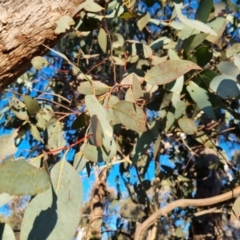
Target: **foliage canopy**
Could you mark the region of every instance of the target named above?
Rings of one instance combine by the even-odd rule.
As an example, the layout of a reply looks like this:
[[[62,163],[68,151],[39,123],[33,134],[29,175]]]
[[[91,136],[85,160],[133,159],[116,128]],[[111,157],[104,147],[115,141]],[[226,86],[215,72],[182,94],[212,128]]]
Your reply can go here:
[[[31,200],[27,206],[21,226],[21,240],[34,239],[74,239],[126,239],[182,239],[198,235],[205,236],[209,233],[217,239],[229,232],[221,230],[221,236],[216,236],[216,231],[209,228],[208,222],[233,227],[240,214],[239,199],[231,199],[240,194],[239,183],[239,154],[230,160],[229,155],[219,146],[220,142],[239,144],[240,54],[239,36],[235,35],[240,20],[237,5],[228,0],[221,12],[212,0],[201,0],[194,4],[190,1],[144,1],[129,0],[123,1],[111,0],[100,2],[86,1],[77,7],[73,17],[63,16],[56,24],[55,34],[67,33],[46,57],[38,56],[31,60],[33,68],[18,79],[2,94],[1,127],[12,133],[0,136],[1,175],[0,186],[0,203],[5,204],[14,196],[31,196]],[[95,173],[95,181],[88,201],[83,205],[82,172],[90,176]],[[188,227],[197,223],[197,217],[218,212],[215,217],[202,219],[208,232],[194,232]],[[13,240],[12,230],[6,222],[3,233]],[[196,207],[216,205],[206,213]],[[115,173],[114,190],[107,184]],[[224,214],[219,210],[224,208],[228,211]],[[158,210],[170,202],[169,207]],[[202,198],[210,198],[205,203]],[[26,141],[30,147],[26,150]],[[234,189],[233,194],[226,193]],[[181,224],[176,223],[181,219]]]

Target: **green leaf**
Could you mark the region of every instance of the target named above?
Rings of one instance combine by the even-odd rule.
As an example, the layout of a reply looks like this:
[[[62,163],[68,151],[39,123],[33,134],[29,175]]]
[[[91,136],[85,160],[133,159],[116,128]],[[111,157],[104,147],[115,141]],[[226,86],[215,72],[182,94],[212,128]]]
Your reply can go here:
[[[137,77],[135,76],[137,75],[133,75],[132,83],[132,87],[133,95],[134,102],[137,102],[138,99],[143,96],[143,92],[141,86],[141,85]]]
[[[189,58],[191,59],[188,59],[196,63],[201,67],[203,67],[207,65],[212,58],[213,54],[213,53],[209,47],[207,46],[200,46],[194,53],[192,57]]]
[[[9,157],[3,161],[0,165],[0,176],[1,174],[0,183],[0,193],[8,193],[11,195],[30,195],[32,196],[47,190],[50,186],[49,181],[49,177],[44,168],[40,170],[34,167],[30,164],[26,162],[26,160],[21,158],[16,161],[13,157]]]
[[[83,170],[86,165],[86,164],[88,161],[82,153],[81,151],[80,151],[76,153],[74,157],[73,166],[78,172]]]
[[[213,8],[213,0],[200,0],[199,5],[197,9],[197,10],[196,14],[195,19],[200,21],[206,23],[211,12]]]
[[[188,19],[187,17],[182,14],[182,3],[179,4],[175,3],[174,2],[174,6],[178,16],[181,22],[187,26],[188,26],[194,29],[201,31],[201,32],[215,36],[217,36],[217,33],[210,27],[202,22],[201,22],[197,20]]]
[[[86,11],[91,12],[99,12],[103,10],[105,8],[103,8],[98,4],[92,1],[86,1],[86,6],[84,8]]]
[[[72,17],[65,15],[66,16],[61,16],[59,20],[57,22],[57,26],[55,30],[54,29],[55,34],[58,34],[56,35],[63,33],[64,33],[68,30],[71,29],[69,28],[75,24],[75,22]]]
[[[35,115],[39,112],[40,108],[40,107],[37,101],[36,100],[31,98],[30,96],[24,95],[23,98],[25,105],[29,114],[31,115]]]
[[[180,118],[184,113],[186,109],[187,105],[184,101],[179,101],[176,106],[174,114],[175,118],[176,119]]]
[[[154,121],[150,126],[149,124],[149,129],[146,131],[140,134],[134,147],[131,154],[133,155],[131,159],[132,159],[133,163],[137,163],[137,162],[146,152],[150,145],[151,144],[158,133],[159,123],[158,121]]]
[[[120,101],[119,98],[115,97],[117,96],[111,95],[109,99],[107,97],[105,100],[104,105],[107,109],[108,117],[110,121],[111,124],[114,125],[120,123],[120,121],[115,118],[114,115],[113,109],[110,107],[108,106],[111,106],[115,104]]]
[[[178,122],[179,126],[183,132],[189,135],[192,135],[196,133],[197,131],[197,127],[195,123],[192,119],[185,117],[183,117],[179,119]]]
[[[146,131],[146,118],[145,114],[141,108],[135,104],[131,102],[123,101],[121,101],[111,106],[113,110],[114,116],[124,125],[128,128],[137,132],[142,132]]]
[[[84,81],[86,82],[81,82],[81,83],[77,90],[78,90],[79,93],[86,95],[101,95],[109,91],[112,88],[107,85],[99,81],[94,81],[88,82],[90,81]]]
[[[48,143],[48,149],[52,151],[52,154],[57,154],[62,150],[55,151],[58,149],[62,149],[65,145],[66,147],[66,142],[63,136],[63,130],[62,132],[63,125],[58,121],[56,117],[52,117],[48,122],[47,125]]]
[[[54,165],[51,171],[51,176],[53,188],[36,196],[29,204],[25,213],[22,225],[21,234],[21,240],[36,239],[46,239],[50,240],[63,239],[73,239],[78,227],[81,215],[81,208],[83,200],[82,193],[83,195],[83,189],[77,172],[65,159],[65,154],[61,161]]]
[[[35,125],[31,124],[30,123],[31,129],[30,130],[33,137],[38,141],[42,142],[43,144],[43,141],[41,137],[40,133]]]
[[[203,110],[206,115],[214,120],[216,120],[216,117],[214,112],[210,101],[209,100],[208,92],[204,89],[200,87],[195,83],[191,81],[187,87],[187,91],[188,91],[190,95],[193,100],[198,106],[201,110]]]
[[[2,160],[7,156],[14,155],[17,150],[17,148],[15,146],[14,139],[17,135],[17,131],[13,131],[12,133],[8,135],[4,134],[1,136],[0,137],[0,160]]]
[[[184,76],[182,76],[180,77],[174,81],[166,85],[166,89],[167,89],[173,93],[171,101],[172,101],[173,106],[177,109],[177,105],[180,100],[180,96],[182,91],[184,80]]]
[[[222,98],[225,99],[229,99],[238,97],[240,93],[240,87],[235,78],[231,76],[225,75],[221,75],[217,76],[212,80],[210,84],[210,88]]]
[[[202,43],[205,39],[207,35],[208,34],[200,33],[198,34],[192,35],[185,40],[183,44],[183,49],[184,47],[185,52],[188,52],[193,50]]]
[[[11,109],[11,110],[17,117],[18,118],[22,120],[27,120],[29,117],[27,113],[27,111],[24,103],[18,99],[14,97],[12,97],[9,103],[9,105]]]
[[[98,36],[98,42],[103,52],[106,53],[107,47],[107,35],[104,29],[102,28],[100,28]]]
[[[48,66],[48,61],[44,58],[40,56],[38,56],[34,57],[31,61],[31,63],[34,69],[35,68],[37,70],[39,70],[43,68]]]
[[[115,144],[111,149],[112,150],[106,151],[104,148],[91,145],[91,144],[88,143],[83,146],[83,148],[82,153],[86,159],[92,162],[109,162],[115,156],[116,152]]]
[[[96,115],[101,123],[102,128],[103,132],[103,146],[105,147],[106,151],[110,151],[112,149],[116,149],[115,142],[113,138],[113,130],[109,122],[108,115],[106,110],[99,102],[95,96],[91,95],[86,95],[85,97],[85,101],[87,109],[91,117],[94,115]]]
[[[144,78],[147,83],[154,85],[163,85],[171,82],[182,76],[184,74],[191,70],[195,69],[198,70],[202,70],[199,66],[192,62],[184,60],[168,60],[166,61],[153,67],[149,70],[147,72]]]
[[[136,102],[134,100],[132,88],[131,87],[129,88],[128,89],[125,95],[125,101],[134,102]]]
[[[167,113],[166,120],[165,133],[167,133],[169,129],[170,129],[173,124],[175,120],[175,117],[173,112],[169,111]]]
[[[90,139],[92,144],[98,147],[102,146],[103,142],[102,143],[103,139],[102,140],[103,136],[103,133],[101,124],[97,116],[98,115],[93,115],[91,119],[90,130],[89,129],[89,134],[91,134]]]
[[[150,16],[148,12],[144,15],[144,16],[137,21],[137,25],[140,31],[142,31],[146,25],[147,25],[150,20]]]
[[[0,230],[1,240],[15,240],[15,236],[13,231],[11,227],[6,223],[0,223]]]
[[[217,36],[209,35],[206,37],[206,41],[207,40],[212,43],[216,43],[221,37],[222,36],[224,31],[225,31],[227,23],[227,19],[224,17],[216,17],[214,20],[210,20],[212,21],[206,24],[213,29],[217,34]]]

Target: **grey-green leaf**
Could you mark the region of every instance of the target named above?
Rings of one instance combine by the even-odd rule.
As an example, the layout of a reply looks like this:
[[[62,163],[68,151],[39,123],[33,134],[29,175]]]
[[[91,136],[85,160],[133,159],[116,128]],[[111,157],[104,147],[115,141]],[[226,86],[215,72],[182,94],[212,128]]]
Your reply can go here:
[[[218,76],[217,76],[212,80],[210,84],[210,88],[222,98],[225,99],[229,99],[238,97],[240,94],[240,86],[234,77],[226,75],[220,75]]]
[[[107,35],[104,29],[102,28],[100,28],[98,36],[98,42],[103,52],[105,53],[107,49]]]
[[[142,109],[142,108],[131,102],[125,101],[120,101],[112,106],[113,112],[115,117],[124,125],[128,128],[137,132],[142,132],[146,131],[146,116]]]
[[[40,56],[38,56],[34,57],[31,61],[31,63],[34,69],[35,68],[37,70],[39,70],[43,68],[48,66],[48,61],[44,58]]]
[[[183,132],[189,135],[192,135],[196,133],[197,131],[197,127],[195,123],[192,119],[185,117],[183,117],[179,119],[178,122],[179,126]]]
[[[155,66],[148,70],[144,78],[147,83],[154,85],[163,85],[171,82],[182,76],[184,74],[191,70],[195,69],[196,70],[201,70],[201,67],[190,61],[184,60],[168,60]]]
[[[82,195],[83,192],[81,183],[77,171],[66,161],[64,156],[61,161],[54,166],[51,171],[51,176],[53,188],[43,193],[37,195],[30,203],[25,213],[22,225],[21,240],[36,239],[36,240],[45,239],[51,240],[62,239],[73,239],[76,232],[81,217]]]
[[[195,83],[194,82],[190,82],[188,86],[187,85],[187,90],[189,93],[194,102],[196,103],[201,110],[203,110],[206,115],[214,120],[216,120],[216,117],[214,112],[210,100],[209,102],[209,97],[207,91],[204,89],[200,87]]]
[[[20,195],[18,196],[30,195],[32,196],[44,191],[48,190],[50,186],[49,182],[49,178],[47,173],[44,168],[40,170],[28,163],[27,163],[25,159],[21,159],[15,160],[12,156],[3,161],[0,165],[0,176],[1,174],[0,183],[0,193],[4,192],[13,195]]]

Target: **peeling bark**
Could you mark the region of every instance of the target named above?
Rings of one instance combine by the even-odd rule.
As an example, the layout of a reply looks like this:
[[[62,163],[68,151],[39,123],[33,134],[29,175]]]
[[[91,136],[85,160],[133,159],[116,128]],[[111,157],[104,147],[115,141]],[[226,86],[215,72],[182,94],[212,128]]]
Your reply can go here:
[[[43,55],[48,51],[42,44],[52,47],[63,35],[55,35],[54,30],[56,27],[56,23],[62,15],[72,15],[76,8],[84,0],[56,0],[52,1],[46,0],[36,0],[32,1],[20,0],[0,0],[0,77],[0,90],[2,90],[14,81],[31,67],[30,61],[34,56]]]

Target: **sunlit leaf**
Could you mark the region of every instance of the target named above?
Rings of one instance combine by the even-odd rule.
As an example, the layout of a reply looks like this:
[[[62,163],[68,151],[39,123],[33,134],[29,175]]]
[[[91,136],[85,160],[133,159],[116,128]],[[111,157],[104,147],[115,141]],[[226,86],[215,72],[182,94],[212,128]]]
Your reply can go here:
[[[35,115],[39,112],[40,108],[40,107],[37,101],[29,96],[27,95],[23,95],[23,99],[28,112],[31,115]]]
[[[128,89],[125,95],[125,101],[136,102],[134,100],[132,88],[131,87],[129,88]]]
[[[240,92],[240,87],[236,80],[236,78],[231,77],[233,76],[224,75],[221,75],[217,76],[212,80],[210,84],[210,88],[222,98],[225,99],[235,98],[239,96]]]
[[[36,125],[30,124],[31,128],[30,129],[32,136],[38,141],[42,142],[43,144],[43,141],[41,137],[40,133],[37,128]]]
[[[236,65],[232,62],[225,61],[221,61],[217,66],[217,70],[218,69],[220,73],[231,76],[234,78],[239,74],[239,70]]]
[[[57,22],[57,26],[55,30],[54,29],[55,34],[59,34],[64,33],[71,28],[71,25],[72,27],[75,23],[75,22],[72,18],[72,17],[65,15],[66,16],[61,16],[59,20]]]
[[[137,25],[140,31],[142,31],[144,28],[148,23],[150,19],[150,16],[148,12],[146,14],[138,20]]]
[[[27,111],[24,103],[15,97],[12,97],[10,101],[9,100],[9,105],[11,109],[11,110],[17,117],[18,118],[22,120],[27,120],[29,117],[27,113]]]
[[[166,89],[167,89],[172,92],[173,92],[172,98],[171,102],[172,101],[173,106],[177,109],[177,105],[180,100],[180,96],[182,91],[184,80],[184,76],[182,76],[180,77],[174,81],[166,85]]]
[[[0,229],[2,230],[1,233],[1,239],[4,240],[15,240],[15,236],[12,228],[6,223],[0,223]]]
[[[83,148],[82,153],[86,159],[92,162],[104,162],[102,161],[108,162],[114,157],[116,153],[116,149],[115,147],[116,145],[111,148],[111,150],[107,151],[104,148],[91,145],[88,142]]]
[[[216,117],[214,112],[210,101],[209,100],[208,92],[204,89],[200,87],[195,83],[194,82],[190,82],[188,86],[187,85],[187,90],[189,93],[194,102],[197,104],[200,109],[204,111],[205,114],[209,117],[214,120],[216,120]]]
[[[221,37],[226,28],[227,22],[226,18],[222,17],[216,17],[215,19],[208,23],[206,24],[209,26],[218,34],[217,36],[209,35],[205,38],[209,41],[213,43],[216,43]]]
[[[107,48],[107,35],[104,29],[102,28],[100,28],[98,35],[98,42],[103,52],[105,53]]]
[[[183,132],[189,135],[192,135],[196,133],[197,131],[197,127],[195,123],[192,119],[185,117],[183,117],[179,119],[178,122],[179,126]]]
[[[232,208],[230,220],[232,222],[237,221],[235,220],[239,221],[240,215],[240,197],[238,197],[235,201]]]
[[[88,81],[84,81],[86,82],[82,82],[78,88],[78,92],[85,95],[101,95],[109,91],[110,89],[111,88],[107,85],[99,81],[91,81],[91,83]]]
[[[202,22],[201,22],[197,20],[188,19],[187,17],[183,15],[181,10],[182,8],[182,3],[178,4],[176,3],[174,3],[174,8],[175,6],[176,11],[181,22],[186,25],[205,33],[215,36],[217,36],[217,33],[211,28],[207,25]]]
[[[134,102],[138,102],[137,101],[141,96],[142,98],[143,93],[140,83],[137,77],[135,76],[137,75],[133,75],[132,83],[132,87],[133,95]]]
[[[26,160],[21,158],[16,160],[11,156],[3,161],[0,165],[0,176],[1,174],[0,183],[0,193],[8,193],[11,195],[35,195],[44,191],[50,188],[49,178],[47,172],[43,169],[39,170],[30,164],[26,162]]]
[[[149,70],[147,72],[144,78],[147,83],[154,85],[163,85],[167,83],[171,82],[182,76],[184,74],[191,70],[195,69],[198,70],[202,70],[199,66],[192,62],[184,60],[168,60],[166,61],[153,67]]]
[[[84,8],[86,11],[93,12],[99,12],[103,10],[103,8],[98,4],[93,1],[86,1],[86,6],[84,6]]]
[[[14,197],[15,196],[12,196],[6,193],[1,193],[0,196],[0,206],[4,205],[11,201]]]
[[[240,55],[236,54],[234,54],[233,58],[234,56],[234,63],[237,68],[238,68],[238,69],[240,73]]]
[[[1,136],[0,137],[0,160],[2,160],[7,156],[14,155],[17,150],[17,148],[15,146],[15,138],[17,135],[17,131],[13,131],[12,133],[8,135],[4,134]]]
[[[73,166],[78,172],[83,170],[86,165],[86,164],[88,161],[82,153],[82,151],[80,151],[76,153],[74,157]]]
[[[140,132],[144,132],[146,129],[145,124],[146,126],[146,117],[142,109],[138,106],[131,102],[123,101],[121,101],[111,106],[113,110],[114,114],[115,117],[124,125],[128,128],[135,131]]]
[[[48,61],[44,58],[40,56],[38,56],[34,57],[31,61],[31,63],[34,69],[35,68],[37,70],[39,70],[43,68],[48,66]]]
[[[39,156],[31,158],[30,157],[29,163],[34,166],[38,168],[40,168],[42,160],[42,156],[40,154]]]

